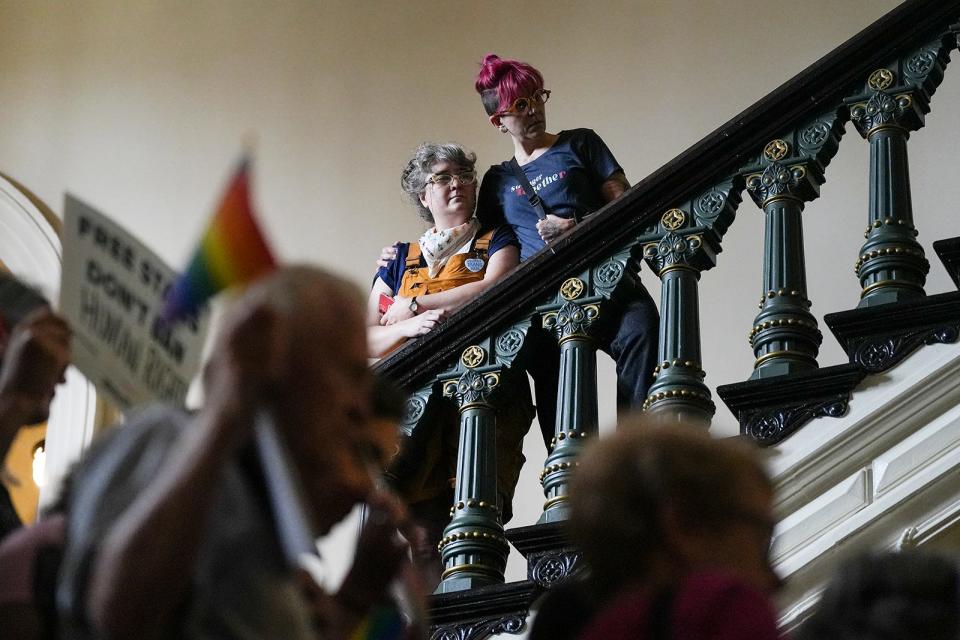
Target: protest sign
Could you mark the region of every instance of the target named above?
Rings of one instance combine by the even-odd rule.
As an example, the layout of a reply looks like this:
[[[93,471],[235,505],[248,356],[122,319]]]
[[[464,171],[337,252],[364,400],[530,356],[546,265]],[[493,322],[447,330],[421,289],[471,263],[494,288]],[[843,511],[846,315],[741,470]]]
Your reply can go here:
[[[62,238],[63,266],[59,309],[73,327],[73,363],[93,383],[123,410],[154,401],[183,405],[189,385],[198,368],[209,315],[206,308],[170,327],[161,318],[165,293],[178,275],[140,241],[105,215],[68,194],[65,203]]]

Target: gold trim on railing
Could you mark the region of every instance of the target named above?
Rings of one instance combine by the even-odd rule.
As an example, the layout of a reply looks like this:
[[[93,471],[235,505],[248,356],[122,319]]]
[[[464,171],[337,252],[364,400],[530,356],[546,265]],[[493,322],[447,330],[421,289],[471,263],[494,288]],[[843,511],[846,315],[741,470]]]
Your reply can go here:
[[[923,292],[923,286],[915,283],[898,280],[885,279],[871,284],[863,288],[860,295],[861,299],[871,292],[881,287],[888,286],[895,286],[899,288],[904,288],[913,289]]]
[[[816,365],[817,363],[816,358],[812,356],[794,351],[779,350],[765,354],[756,359],[754,365],[754,370],[770,359],[777,357],[800,360],[811,362]]]
[[[470,564],[458,565],[445,570],[441,575],[441,581],[452,575],[457,573],[474,572],[483,573],[492,576],[498,580],[502,580],[502,574],[496,571],[482,565],[472,563]]]
[[[876,91],[884,90],[888,88],[893,84],[894,78],[894,74],[888,69],[882,68],[874,71],[868,78],[868,86],[872,89]]]
[[[569,496],[561,495],[550,499],[544,502],[543,507],[544,512],[551,507],[562,502],[566,502],[569,501]]]

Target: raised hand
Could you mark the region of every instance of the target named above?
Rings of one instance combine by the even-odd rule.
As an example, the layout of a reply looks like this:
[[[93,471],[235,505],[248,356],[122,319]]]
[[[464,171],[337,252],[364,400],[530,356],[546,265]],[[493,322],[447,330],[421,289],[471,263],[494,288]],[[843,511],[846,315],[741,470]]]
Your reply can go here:
[[[3,363],[0,372],[0,397],[5,411],[9,411],[23,424],[32,424],[46,420],[57,383],[64,381],[65,370],[71,359],[71,329],[65,320],[45,306],[33,312],[13,328],[3,353]]]
[[[265,303],[259,303],[232,315],[228,324],[222,328],[216,345],[204,371],[204,383],[207,408],[214,411],[221,418],[212,422],[224,426],[238,422],[248,425],[252,423],[252,418],[267,393],[281,383],[284,361],[288,354],[288,337],[286,324],[277,320],[276,313]]]

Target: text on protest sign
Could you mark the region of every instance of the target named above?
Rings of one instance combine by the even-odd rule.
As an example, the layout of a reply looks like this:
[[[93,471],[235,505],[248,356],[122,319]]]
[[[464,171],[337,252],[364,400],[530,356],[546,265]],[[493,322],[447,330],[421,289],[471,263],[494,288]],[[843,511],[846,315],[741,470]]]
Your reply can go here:
[[[145,245],[105,215],[68,194],[64,208],[63,251],[63,270],[60,294],[60,310],[74,329],[73,363],[123,410],[154,401],[183,405],[190,382],[198,368],[209,315],[204,307],[197,316],[187,318],[171,327],[161,319],[165,292],[176,278],[176,273]]]

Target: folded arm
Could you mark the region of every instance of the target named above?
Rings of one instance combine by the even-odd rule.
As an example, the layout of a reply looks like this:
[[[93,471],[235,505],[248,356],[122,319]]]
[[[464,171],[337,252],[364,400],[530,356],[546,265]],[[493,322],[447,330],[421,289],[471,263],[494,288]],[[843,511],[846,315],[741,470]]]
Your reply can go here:
[[[409,298],[405,299],[397,297],[387,314],[381,315],[379,311],[379,300],[381,294],[391,298],[394,293],[384,281],[377,277],[368,299],[367,320],[367,333],[368,355],[375,358],[384,356],[392,351],[407,339],[423,335],[430,331],[443,317],[443,311],[431,311],[417,315],[409,310]],[[381,324],[383,318],[397,313],[401,308],[405,311],[403,319],[387,324]]]
[[[536,227],[542,239],[546,242],[551,242],[576,226],[577,222],[574,218],[562,218],[552,214],[548,214],[546,219],[538,221]],[[617,171],[600,185],[600,194],[605,204],[617,199],[623,195],[630,185],[622,171]]]

